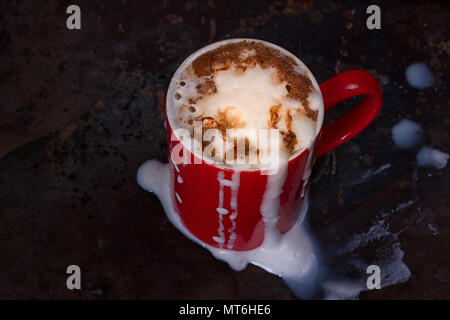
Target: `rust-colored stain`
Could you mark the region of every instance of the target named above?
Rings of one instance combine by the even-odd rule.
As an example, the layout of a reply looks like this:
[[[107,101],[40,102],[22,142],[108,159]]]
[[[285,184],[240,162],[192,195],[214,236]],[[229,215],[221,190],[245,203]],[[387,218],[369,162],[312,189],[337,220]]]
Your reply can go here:
[[[66,140],[69,136],[73,135],[72,134],[75,130],[77,128],[77,124],[73,123],[71,123],[65,128],[61,131],[59,136],[61,140]]]

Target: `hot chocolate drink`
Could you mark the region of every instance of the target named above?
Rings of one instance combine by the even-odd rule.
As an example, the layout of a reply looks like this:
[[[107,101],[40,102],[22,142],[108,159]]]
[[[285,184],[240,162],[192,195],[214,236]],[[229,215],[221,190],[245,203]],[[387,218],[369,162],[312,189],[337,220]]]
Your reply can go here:
[[[187,147],[196,154],[220,164],[232,164],[236,158],[246,159],[245,163],[251,168],[258,167],[258,159],[275,151],[280,153],[284,158],[288,158],[310,145],[317,133],[317,127],[323,116],[322,98],[318,86],[310,72],[303,63],[292,55],[262,41],[236,40],[213,48],[190,57],[172,81],[172,95],[167,99],[173,99],[173,110],[168,110],[169,119],[173,129],[185,129],[193,139],[190,141],[201,140],[197,148],[193,145]],[[277,144],[262,143],[264,132],[274,128],[277,132]],[[256,156],[256,164],[249,161],[250,154]],[[196,128],[202,130],[200,135],[195,134]],[[212,131],[214,136],[208,135],[207,131]],[[240,140],[243,147],[238,149]]]

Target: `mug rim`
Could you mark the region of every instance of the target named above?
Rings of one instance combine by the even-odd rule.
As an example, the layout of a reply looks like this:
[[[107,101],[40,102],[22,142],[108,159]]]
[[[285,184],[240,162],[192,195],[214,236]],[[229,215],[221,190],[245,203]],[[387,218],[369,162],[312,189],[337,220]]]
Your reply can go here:
[[[173,131],[171,118],[169,115],[168,109],[169,104],[173,109],[173,92],[176,86],[176,80],[187,64],[188,65],[197,57],[203,53],[210,51],[224,44],[245,41],[252,41],[261,43],[274,48],[286,55],[293,58],[296,62],[304,68],[313,84],[320,97],[320,105],[314,138],[311,140],[310,144],[300,149],[289,157],[287,163],[289,163],[300,156],[307,150],[312,151],[323,126],[324,118],[324,103],[323,96],[318,83],[314,75],[305,63],[293,53],[282,47],[271,42],[259,39],[249,38],[231,38],[214,42],[200,48],[185,58],[177,68],[170,81],[166,96],[166,106],[165,110],[166,120],[172,132],[183,146],[196,158],[195,152],[191,151],[179,138]],[[214,167],[224,170],[247,172],[254,172],[268,170],[264,168],[250,169],[251,168],[244,169],[222,166],[218,165],[207,158],[202,156],[201,161]]]

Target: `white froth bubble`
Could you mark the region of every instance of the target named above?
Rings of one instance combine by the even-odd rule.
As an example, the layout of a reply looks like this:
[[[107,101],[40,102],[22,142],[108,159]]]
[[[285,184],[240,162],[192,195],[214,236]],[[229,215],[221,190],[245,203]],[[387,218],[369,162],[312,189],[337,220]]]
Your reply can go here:
[[[408,82],[412,87],[419,89],[425,89],[430,87],[434,85],[435,81],[435,77],[430,69],[426,64],[422,63],[414,63],[409,66],[406,70],[405,74]]]
[[[422,138],[422,130],[420,126],[416,123],[407,119],[403,119],[391,128],[392,138],[394,142],[398,147],[408,149],[406,148],[411,148],[417,145],[421,142]]]
[[[434,149],[428,146],[423,146],[419,151],[416,156],[417,162],[419,166],[433,167],[437,169],[441,169],[445,167],[449,158],[449,154],[436,149]]]
[[[308,98],[309,104],[310,109],[315,110],[319,110],[322,101],[322,97],[320,93],[316,91],[315,91],[311,93]]]

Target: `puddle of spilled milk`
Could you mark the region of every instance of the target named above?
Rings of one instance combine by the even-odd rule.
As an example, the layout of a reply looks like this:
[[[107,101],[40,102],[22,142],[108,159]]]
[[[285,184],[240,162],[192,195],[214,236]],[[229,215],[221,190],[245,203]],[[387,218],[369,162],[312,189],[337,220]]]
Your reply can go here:
[[[137,182],[144,189],[155,194],[160,200],[169,221],[188,238],[205,248],[216,258],[229,264],[231,268],[237,271],[243,270],[250,263],[281,277],[295,295],[302,299],[357,299],[361,291],[367,290],[366,283],[367,276],[365,272],[367,266],[363,262],[348,258],[356,248],[362,247],[375,238],[392,237],[392,242],[388,241],[391,248],[396,247],[395,252],[389,254],[380,262],[382,270],[389,270],[394,272],[388,282],[383,280],[382,287],[405,281],[410,277],[409,269],[402,261],[403,255],[396,237],[389,232],[385,226],[379,226],[375,235],[369,231],[349,237],[347,245],[341,243],[344,253],[334,249],[326,253],[319,252],[318,247],[303,222],[308,209],[308,195],[306,194],[302,211],[296,224],[284,235],[276,235],[268,223],[266,238],[260,247],[247,251],[236,251],[217,248],[208,245],[189,233],[174,210],[170,196],[169,169],[168,164],[164,164],[156,160],[150,160],[141,165],[137,174]],[[339,264],[343,270],[358,266],[359,274],[355,277],[350,277],[333,269]],[[272,201],[273,207],[267,206],[267,211],[263,217],[266,224],[270,220],[271,212],[278,208]],[[272,185],[284,180],[278,175],[272,175]],[[268,200],[276,198],[279,194],[274,193]]]
[[[236,251],[217,248],[211,246],[203,242],[191,234],[182,223],[172,204],[169,187],[169,169],[168,164],[163,164],[156,160],[150,160],[141,165],[137,174],[137,180],[139,185],[144,189],[155,194],[160,200],[168,218],[173,225],[188,238],[205,248],[216,258],[226,262],[235,270],[239,271],[245,269],[249,262],[269,272],[282,277],[290,277],[294,278],[303,275],[314,265],[316,260],[312,244],[310,238],[304,229],[301,224],[301,219],[286,233],[279,238],[278,240],[271,236],[272,228],[268,228],[267,235],[268,242],[265,240],[262,245],[255,249],[246,251]],[[308,207],[306,198],[300,217],[304,216]],[[264,216],[265,223],[271,221],[269,212],[266,212]],[[272,174],[269,178],[277,176]],[[268,205],[266,211],[271,209]]]

